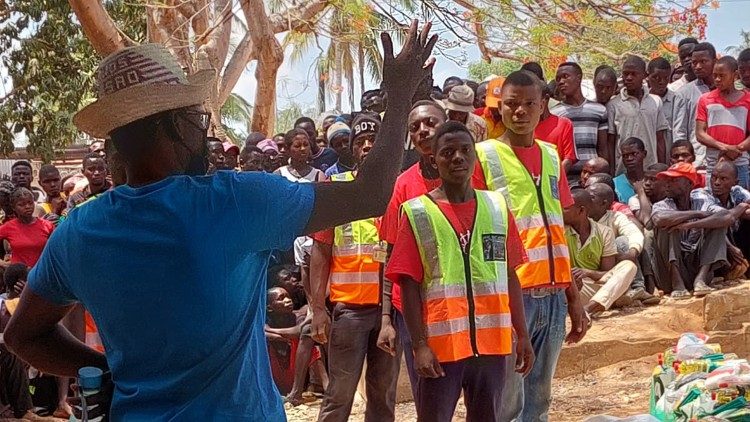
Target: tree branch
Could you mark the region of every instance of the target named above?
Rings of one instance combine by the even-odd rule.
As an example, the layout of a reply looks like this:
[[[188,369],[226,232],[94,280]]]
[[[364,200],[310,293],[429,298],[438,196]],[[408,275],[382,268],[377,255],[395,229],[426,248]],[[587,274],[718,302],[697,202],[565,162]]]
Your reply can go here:
[[[123,48],[137,44],[124,34],[120,32],[104,7],[101,1],[97,0],[69,0],[69,4],[76,15],[87,38],[96,52],[101,56],[105,57]]]

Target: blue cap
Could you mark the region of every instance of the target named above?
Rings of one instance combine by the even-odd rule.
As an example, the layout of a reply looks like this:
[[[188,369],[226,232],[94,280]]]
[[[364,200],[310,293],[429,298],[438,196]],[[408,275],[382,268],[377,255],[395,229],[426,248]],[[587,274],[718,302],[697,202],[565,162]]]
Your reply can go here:
[[[88,390],[95,390],[101,388],[103,372],[100,368],[94,367],[81,367],[78,372],[78,382],[81,389]]]

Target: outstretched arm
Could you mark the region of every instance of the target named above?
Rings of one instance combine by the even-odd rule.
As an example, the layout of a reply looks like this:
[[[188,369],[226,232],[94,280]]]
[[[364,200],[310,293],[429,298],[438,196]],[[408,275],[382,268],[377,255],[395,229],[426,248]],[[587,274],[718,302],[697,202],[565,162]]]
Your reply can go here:
[[[390,198],[395,181],[402,164],[403,142],[407,133],[407,120],[412,98],[423,79],[431,75],[432,63],[426,63],[437,40],[436,34],[429,38],[430,23],[426,24],[419,35],[417,31],[417,21],[413,21],[402,51],[394,58],[392,40],[386,32],[381,35],[384,52],[383,75],[383,85],[388,97],[388,105],[381,128],[376,138],[375,146],[360,169],[355,181],[349,182],[315,184],[315,204],[305,232],[310,233],[326,228],[382,214]],[[348,204],[344,208],[341,204]]]

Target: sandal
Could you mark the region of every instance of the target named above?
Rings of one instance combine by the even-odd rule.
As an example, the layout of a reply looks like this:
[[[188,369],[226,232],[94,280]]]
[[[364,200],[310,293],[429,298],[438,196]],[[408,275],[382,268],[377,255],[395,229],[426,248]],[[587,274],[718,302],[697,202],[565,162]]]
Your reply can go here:
[[[694,289],[693,295],[696,297],[703,297],[715,291],[716,289],[706,286],[707,287],[698,288]]]
[[[675,300],[682,300],[687,299],[691,297],[691,294],[686,290],[674,290],[670,295],[671,298]]]

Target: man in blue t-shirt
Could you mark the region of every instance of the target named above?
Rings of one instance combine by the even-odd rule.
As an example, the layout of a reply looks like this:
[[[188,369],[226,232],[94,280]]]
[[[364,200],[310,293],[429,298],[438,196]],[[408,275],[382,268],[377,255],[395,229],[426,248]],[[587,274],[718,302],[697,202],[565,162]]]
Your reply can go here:
[[[400,54],[394,58],[390,37],[384,34],[384,86],[393,103],[386,114],[377,144],[355,181],[350,183],[298,184],[270,174],[221,171],[212,176],[199,176],[207,171],[206,135],[210,116],[201,106],[215,87],[211,69],[186,77],[167,49],[154,43],[122,49],[103,61],[97,74],[98,100],[80,111],[73,119],[79,129],[96,138],[110,137],[127,168],[127,183],[74,210],[50,239],[39,262],[32,271],[17,310],[5,331],[5,344],[21,358],[45,373],[74,377],[80,367],[97,366],[112,377],[89,402],[102,404],[89,414],[90,419],[107,410],[111,420],[280,421],[286,419],[279,394],[273,385],[264,335],[265,279],[268,260],[272,250],[290,248],[295,237],[383,213],[398,173],[410,99],[432,69],[424,65],[437,38],[428,38],[429,23],[419,36],[415,20]],[[107,356],[86,347],[57,323],[79,302],[84,305],[95,319]],[[92,250],[97,251],[97,260],[89,259]]]
[[[626,171],[614,178],[615,192],[620,202],[627,204],[630,198],[636,195],[633,183],[644,180],[644,161],[647,155],[647,151],[642,140],[631,136],[620,144],[620,150],[623,163]]]

